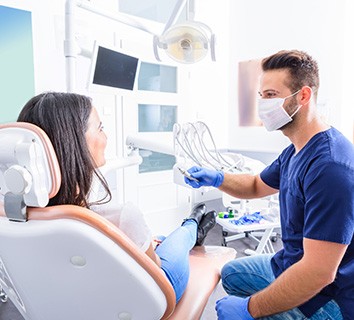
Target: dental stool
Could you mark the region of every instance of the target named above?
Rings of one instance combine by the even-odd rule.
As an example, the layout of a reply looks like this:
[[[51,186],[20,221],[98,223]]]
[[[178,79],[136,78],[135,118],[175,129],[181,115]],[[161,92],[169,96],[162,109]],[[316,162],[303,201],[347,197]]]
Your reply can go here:
[[[91,210],[73,205],[62,205],[46,207],[50,198],[55,196],[60,186],[61,178],[57,159],[50,141],[46,135],[40,128],[28,123],[0,124],[0,193],[4,199],[0,206],[0,294],[9,298],[26,320],[127,320],[131,319],[144,320],[170,319],[185,320],[200,319],[209,297],[220,280],[220,269],[228,261],[234,258],[236,253],[232,248],[207,246],[197,247],[190,252],[191,274],[187,289],[180,302],[176,305],[173,288],[159,267],[113,224]]]

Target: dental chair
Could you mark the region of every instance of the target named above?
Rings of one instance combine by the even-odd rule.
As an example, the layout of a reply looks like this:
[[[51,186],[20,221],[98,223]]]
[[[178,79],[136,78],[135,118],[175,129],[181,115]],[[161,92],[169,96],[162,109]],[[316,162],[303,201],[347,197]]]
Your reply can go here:
[[[114,225],[99,215],[88,209],[72,205],[46,206],[50,198],[55,196],[60,186],[61,178],[58,163],[51,143],[46,135],[40,128],[27,123],[0,124],[0,193],[3,197],[3,201],[0,205],[0,294],[9,298],[26,320],[118,320],[149,320],[166,319],[189,320],[200,319],[209,297],[220,280],[220,269],[228,261],[236,257],[234,249],[222,247],[207,246],[197,247],[191,251],[190,258],[191,272],[187,289],[180,302],[176,305],[173,288],[159,267]]]

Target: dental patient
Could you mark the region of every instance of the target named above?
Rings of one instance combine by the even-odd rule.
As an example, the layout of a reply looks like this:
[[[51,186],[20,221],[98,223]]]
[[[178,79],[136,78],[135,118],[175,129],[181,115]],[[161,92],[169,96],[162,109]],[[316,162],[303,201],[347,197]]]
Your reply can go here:
[[[188,218],[183,221],[182,225],[165,238],[160,239],[156,248],[153,244],[151,233],[144,219],[143,215],[137,207],[130,203],[125,204],[114,210],[110,209],[106,211],[102,205],[111,200],[111,194],[107,183],[97,168],[105,164],[104,152],[107,142],[107,137],[105,133],[97,111],[93,106],[90,98],[79,94],[69,93],[48,92],[36,96],[29,100],[21,111],[17,121],[32,123],[45,131],[52,143],[58,159],[61,171],[62,181],[59,191],[55,197],[50,200],[48,206],[70,204],[88,208],[103,216],[113,223],[120,229],[163,270],[174,289],[176,296],[176,302],[178,302],[186,289],[189,277],[189,251],[196,245],[202,245],[208,232],[215,226],[216,211],[206,212],[205,204],[196,205]],[[91,202],[89,197],[93,179],[98,179],[107,193],[101,200]]]

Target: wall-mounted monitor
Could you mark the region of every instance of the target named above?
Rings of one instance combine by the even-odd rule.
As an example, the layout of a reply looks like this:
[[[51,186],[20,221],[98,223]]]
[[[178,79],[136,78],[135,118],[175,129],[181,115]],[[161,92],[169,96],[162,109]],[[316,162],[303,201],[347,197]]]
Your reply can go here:
[[[100,45],[96,41],[94,48],[91,61],[91,65],[89,74],[88,89],[89,91],[108,92],[116,94],[123,94],[135,89],[140,63],[139,59],[133,56],[123,53],[119,49]]]

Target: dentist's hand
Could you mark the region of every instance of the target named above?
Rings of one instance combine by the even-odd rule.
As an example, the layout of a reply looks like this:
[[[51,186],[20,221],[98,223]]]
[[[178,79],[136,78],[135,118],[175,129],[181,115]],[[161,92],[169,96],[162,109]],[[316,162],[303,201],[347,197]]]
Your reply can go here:
[[[198,181],[191,180],[185,177],[184,180],[186,183],[194,188],[198,188],[202,186],[208,186],[219,187],[222,183],[224,179],[224,174],[222,171],[218,171],[200,167],[196,166],[194,166],[188,170],[192,177],[196,178]]]
[[[248,302],[250,297],[246,298],[242,298],[234,296],[226,296],[216,302],[216,306],[215,308],[217,312],[218,320],[255,320],[248,311]]]

